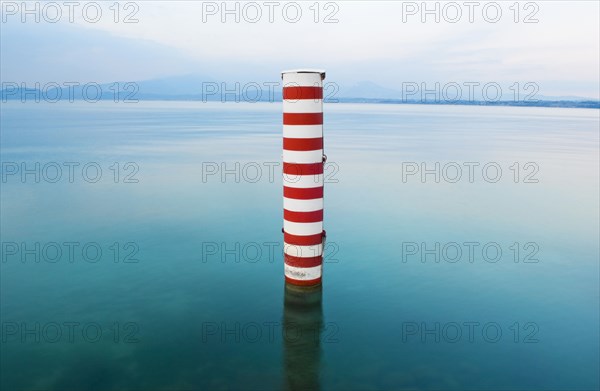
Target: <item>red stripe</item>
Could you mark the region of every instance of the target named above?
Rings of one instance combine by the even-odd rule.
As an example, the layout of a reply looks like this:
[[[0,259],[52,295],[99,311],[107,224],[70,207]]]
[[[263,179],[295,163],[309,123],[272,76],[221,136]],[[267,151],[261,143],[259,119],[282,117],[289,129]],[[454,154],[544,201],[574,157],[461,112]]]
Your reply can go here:
[[[305,175],[314,175],[323,174],[323,163],[311,163],[307,164],[291,163],[287,163],[283,162],[283,173],[296,176]]]
[[[309,212],[299,212],[291,211],[284,209],[284,219],[287,221],[301,223],[308,223],[319,222],[323,221],[323,209]]]
[[[305,268],[309,268],[323,265],[322,264],[322,256],[308,257],[300,257],[292,256],[284,253],[284,261],[286,265],[294,267]]]
[[[286,276],[285,277],[285,281],[290,284],[300,286],[311,286],[320,285],[321,283],[321,278],[319,278],[312,280],[298,280],[290,278]]]
[[[323,88],[321,87],[296,86],[294,87],[283,87],[283,99],[290,100],[298,100],[313,99],[315,100],[323,98]]]
[[[295,245],[300,245],[307,246],[321,244],[323,240],[323,235],[321,234],[301,236],[302,235],[295,235],[284,232],[284,242],[288,244]]]
[[[323,112],[320,113],[283,113],[283,125],[323,125]]]
[[[309,151],[323,149],[323,137],[317,138],[283,138],[283,149],[287,150],[296,151]]]
[[[288,198],[297,199],[314,199],[323,198],[323,186],[311,188],[295,188],[284,186],[284,197]]]

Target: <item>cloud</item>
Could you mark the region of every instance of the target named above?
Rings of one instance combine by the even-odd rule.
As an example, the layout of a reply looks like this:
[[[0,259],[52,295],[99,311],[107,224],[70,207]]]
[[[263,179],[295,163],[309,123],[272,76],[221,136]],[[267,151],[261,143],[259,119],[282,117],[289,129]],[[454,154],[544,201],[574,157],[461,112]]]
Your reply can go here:
[[[545,95],[568,94],[599,97],[600,4],[593,2],[520,2],[517,11],[512,2],[501,2],[501,17],[495,24],[488,21],[482,11],[488,2],[481,2],[469,21],[468,10],[458,1],[462,14],[459,23],[448,23],[447,2],[426,3],[429,10],[439,3],[437,15],[425,12],[421,2],[320,2],[315,9],[314,3],[300,2],[302,16],[298,22],[292,24],[282,11],[288,3],[282,2],[273,10],[271,22],[264,2],[255,2],[263,14],[257,23],[249,23],[248,2],[229,2],[225,11],[221,2],[159,2],[138,2],[135,12],[136,23],[115,23],[107,4],[103,18],[97,23],[87,23],[79,18],[76,23],[65,26],[17,25],[10,23],[3,25],[3,73],[13,78],[78,78],[136,80],[188,73],[208,75],[218,80],[259,81],[277,80],[280,69],[304,67],[327,68],[329,80],[350,84],[365,80],[398,89],[403,82],[495,81],[504,84],[535,82],[541,86],[540,93]],[[421,8],[415,13],[407,13],[407,4]],[[322,23],[327,17],[337,19],[338,23]],[[538,23],[522,23],[528,18]],[[213,8],[207,13],[207,3]],[[127,14],[121,9],[120,18]]]
[[[0,61],[2,69],[2,81],[34,83],[61,82],[70,81],[107,83],[117,81],[131,81],[194,71],[198,70],[199,63],[177,49],[148,40],[119,37],[109,32],[89,29],[74,24],[16,23],[2,24],[2,37],[0,41],[2,48],[2,57]]]

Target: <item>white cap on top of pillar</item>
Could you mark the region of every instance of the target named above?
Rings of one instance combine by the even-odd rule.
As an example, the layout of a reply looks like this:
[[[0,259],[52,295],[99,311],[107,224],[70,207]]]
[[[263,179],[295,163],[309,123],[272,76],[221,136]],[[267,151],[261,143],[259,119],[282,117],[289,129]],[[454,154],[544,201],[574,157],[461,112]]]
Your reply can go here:
[[[313,73],[320,74],[321,80],[325,79],[326,74],[325,70],[311,69],[295,69],[293,70],[286,70],[281,72],[283,79],[284,74],[297,73]]]

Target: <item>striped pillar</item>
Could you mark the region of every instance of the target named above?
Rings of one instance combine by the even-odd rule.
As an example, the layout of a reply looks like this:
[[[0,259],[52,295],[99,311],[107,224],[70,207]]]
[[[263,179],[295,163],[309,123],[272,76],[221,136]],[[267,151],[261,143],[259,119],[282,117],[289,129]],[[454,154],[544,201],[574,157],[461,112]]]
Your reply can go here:
[[[283,84],[283,164],[284,208],[284,271],[286,282],[296,285],[311,286],[321,284],[324,233],[323,226],[323,168],[324,164],[323,141],[323,115],[322,104],[324,71],[306,70],[297,70],[282,72]]]

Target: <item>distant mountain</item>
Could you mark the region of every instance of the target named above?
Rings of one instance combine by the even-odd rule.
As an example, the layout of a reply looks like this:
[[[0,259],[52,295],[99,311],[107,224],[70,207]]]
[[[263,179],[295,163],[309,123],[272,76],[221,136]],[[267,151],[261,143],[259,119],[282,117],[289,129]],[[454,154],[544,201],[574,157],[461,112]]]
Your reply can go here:
[[[203,83],[213,83],[216,81],[211,78],[197,75],[185,75],[181,76],[176,76],[158,79],[139,81],[135,83],[139,86],[139,92],[142,96],[144,94],[159,95],[169,95],[173,96],[184,95],[194,95],[201,94]]]
[[[349,87],[340,87],[339,96],[345,98],[355,98],[378,99],[396,99],[401,98],[402,94],[398,91],[392,89],[386,88],[369,81],[362,81]]]
[[[4,89],[0,90],[0,97],[3,102],[10,100],[40,101],[73,100],[117,100],[121,101],[150,100],[173,100],[251,102],[259,101],[263,102],[282,101],[281,80],[274,80],[270,83],[262,82],[229,82],[217,81],[210,77],[195,75],[184,75],[132,82],[107,83],[99,86],[100,96],[97,85],[56,88],[43,88],[39,91],[30,88],[22,89],[20,85],[3,83]],[[499,101],[492,101],[483,97],[480,89],[475,89],[475,96],[469,99],[467,86],[459,99],[445,99],[441,96],[436,98],[433,94],[413,90],[421,86],[415,83],[403,85],[403,91],[383,87],[370,81],[361,81],[349,86],[337,85],[333,82],[325,81],[325,102],[356,103],[417,104],[497,105],[510,106],[532,106],[600,108],[600,101],[583,97],[571,96],[549,96],[535,95],[532,100],[524,100],[526,95],[522,94],[520,100],[515,100],[512,91],[505,91]]]
[[[540,100],[547,101],[597,101],[597,100],[585,97],[577,96],[554,96],[536,95],[535,97]]]
[[[368,81],[362,81],[349,87],[340,87],[338,96],[342,98],[386,100],[391,100],[409,103],[414,102],[447,104],[472,101],[472,103],[479,102],[484,102],[493,103],[483,95],[482,86],[474,87],[474,96],[469,98],[469,87],[460,83],[456,83],[461,87],[461,92],[462,96],[453,103],[455,90],[451,87],[447,87],[447,98],[439,91],[437,100],[442,102],[437,102],[434,93],[427,91],[421,91],[423,88],[420,83],[408,83],[403,86],[403,90],[397,90],[383,87],[375,83]],[[529,97],[527,93],[532,91],[521,92],[519,98],[515,99],[514,92],[507,88],[504,88],[502,95],[498,101],[503,102],[509,102],[518,101],[525,104],[530,103],[535,103],[536,100],[549,101],[593,102],[599,100],[586,97],[574,96],[548,96],[536,94]],[[433,90],[435,88],[433,83],[426,83],[424,88]],[[496,92],[491,87],[488,93],[491,95]],[[444,89],[444,84],[440,84],[440,89]],[[514,102],[517,106],[519,102]],[[418,88],[414,91],[412,88]]]

